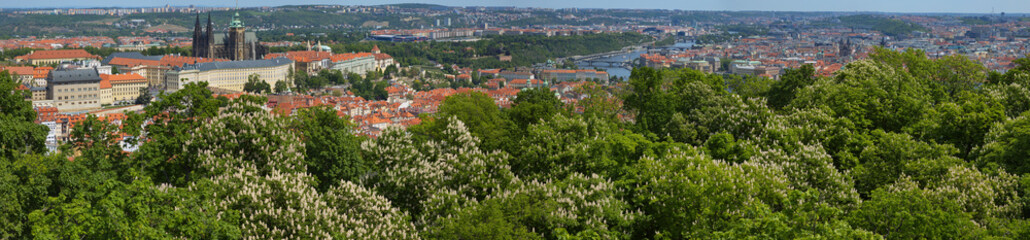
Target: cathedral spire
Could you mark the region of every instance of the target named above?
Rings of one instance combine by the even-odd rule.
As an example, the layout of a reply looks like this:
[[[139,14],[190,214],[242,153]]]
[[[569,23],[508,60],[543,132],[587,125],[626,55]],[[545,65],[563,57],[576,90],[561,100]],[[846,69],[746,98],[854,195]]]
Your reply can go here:
[[[196,16],[194,31],[194,41],[196,41],[200,36],[202,32],[202,30],[199,19],[199,12]]]

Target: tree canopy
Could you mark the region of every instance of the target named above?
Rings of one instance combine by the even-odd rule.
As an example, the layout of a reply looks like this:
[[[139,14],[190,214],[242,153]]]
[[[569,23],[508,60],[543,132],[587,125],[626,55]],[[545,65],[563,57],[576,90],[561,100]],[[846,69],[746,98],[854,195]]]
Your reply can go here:
[[[917,51],[895,52],[880,49],[868,59],[852,62],[833,76],[816,76],[810,66],[789,70],[781,80],[732,78],[690,70],[637,68],[626,86],[612,87],[587,84],[575,90],[590,96],[566,103],[546,87],[520,92],[509,107],[500,107],[488,94],[462,90],[442,100],[435,113],[420,116],[421,123],[405,129],[389,127],[371,137],[357,134],[356,125],[332,107],[305,108],[290,116],[273,115],[257,105],[267,99],[247,95],[231,100],[214,97],[204,83],[186,85],[183,90],[158,95],[140,114],[132,113],[119,125],[92,115],[72,124],[66,141],[52,153],[46,150],[47,127],[37,123],[35,112],[8,74],[0,74],[0,103],[0,239],[109,239],[113,238],[264,239],[982,239],[1030,239],[1030,121],[1027,59],[1007,73],[990,73],[961,58],[929,59]],[[325,81],[366,81],[327,71]],[[139,144],[133,153],[122,147]]]

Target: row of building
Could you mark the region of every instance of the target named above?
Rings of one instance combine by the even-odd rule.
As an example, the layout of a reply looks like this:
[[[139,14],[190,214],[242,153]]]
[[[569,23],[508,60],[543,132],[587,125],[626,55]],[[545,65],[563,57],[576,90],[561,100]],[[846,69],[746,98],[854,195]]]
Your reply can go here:
[[[351,53],[337,54],[321,51],[297,51],[269,54],[259,60],[229,61],[225,59],[191,57],[174,55],[146,56],[136,52],[121,52],[115,53],[102,60],[97,56],[80,49],[36,51],[16,58],[19,63],[37,65],[58,65],[56,70],[52,67],[12,66],[0,67],[16,75],[25,88],[33,93],[31,98],[37,106],[54,107],[63,112],[96,109],[102,106],[133,100],[140,95],[140,89],[176,91],[190,83],[207,82],[211,88],[225,92],[240,92],[250,77],[254,75],[272,85],[281,81],[290,83],[290,71],[304,71],[313,76],[323,69],[338,70],[345,73],[355,73],[363,75],[370,71],[379,71],[396,64],[392,57],[381,53],[377,47],[370,53]]]
[[[88,68],[81,69],[62,69],[50,71],[45,78],[47,84],[43,86],[32,86],[25,84],[20,86],[19,89],[31,92],[28,97],[36,107],[51,107],[62,112],[68,112],[85,111],[99,109],[103,106],[121,102],[132,102],[146,90],[147,82],[145,78],[137,74],[100,74],[96,69]]]

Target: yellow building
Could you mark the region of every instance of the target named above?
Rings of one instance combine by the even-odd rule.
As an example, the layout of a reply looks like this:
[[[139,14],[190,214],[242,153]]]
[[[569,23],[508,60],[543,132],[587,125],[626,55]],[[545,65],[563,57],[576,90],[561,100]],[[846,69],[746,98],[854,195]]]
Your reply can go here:
[[[275,58],[275,59],[240,61],[187,64],[182,67],[171,70],[166,73],[166,77],[165,86],[168,91],[176,91],[183,88],[186,84],[198,82],[207,82],[209,87],[218,88],[226,90],[241,92],[250,75],[257,75],[262,80],[273,86],[279,81],[289,82],[288,75],[293,65],[294,61],[286,58]]]
[[[101,74],[101,80],[99,83],[99,99],[101,105],[111,105],[113,102],[112,91],[112,87],[109,79],[105,79],[104,76],[108,74]]]
[[[21,63],[26,62],[33,65],[46,65],[64,62],[67,61],[74,61],[90,59],[99,59],[99,57],[89,53],[82,49],[70,49],[66,50],[57,50],[35,51],[31,52],[30,54],[19,56],[15,58],[16,62]]]
[[[116,103],[124,101],[133,101],[140,95],[141,89],[146,89],[148,82],[147,78],[135,73],[127,73],[129,74],[101,75],[101,78],[106,81],[109,81],[109,85],[111,90],[111,102]],[[103,89],[103,80],[100,85]]]

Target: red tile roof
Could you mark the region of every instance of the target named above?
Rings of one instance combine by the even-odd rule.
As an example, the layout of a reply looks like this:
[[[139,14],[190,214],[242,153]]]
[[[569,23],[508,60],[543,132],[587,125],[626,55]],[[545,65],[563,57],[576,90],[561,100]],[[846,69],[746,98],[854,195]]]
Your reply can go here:
[[[35,51],[29,54],[21,56],[16,57],[16,59],[30,60],[33,59],[56,59],[79,58],[89,58],[96,59],[100,57],[89,53],[82,49],[69,49],[67,50],[53,50]]]
[[[100,82],[99,84],[101,89],[108,89],[112,88],[112,86],[110,80],[111,79],[105,79],[102,77]]]
[[[0,71],[1,71],[5,70],[9,72],[9,74],[18,75],[34,75],[34,68],[30,66],[0,66]]]
[[[134,73],[130,73],[126,74],[116,74],[112,75],[106,74],[101,74],[100,76],[102,80],[102,85],[104,81],[109,81],[108,85],[113,84],[136,83],[142,82],[146,82],[146,78],[138,74]]]

